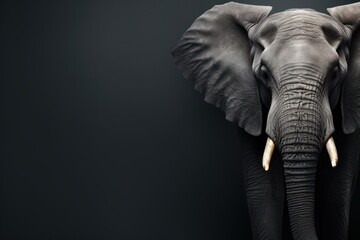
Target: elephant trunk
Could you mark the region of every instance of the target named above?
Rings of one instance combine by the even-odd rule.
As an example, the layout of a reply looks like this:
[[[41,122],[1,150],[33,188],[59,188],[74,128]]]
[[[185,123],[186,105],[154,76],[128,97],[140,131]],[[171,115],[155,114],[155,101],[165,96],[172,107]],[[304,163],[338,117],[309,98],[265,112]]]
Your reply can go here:
[[[318,158],[324,138],[324,130],[322,122],[322,116],[319,103],[315,99],[307,100],[302,99],[298,100],[293,100],[285,102],[283,106],[290,106],[297,105],[297,108],[291,107],[285,107],[279,116],[279,125],[278,146],[281,152],[283,161],[285,180],[288,208],[291,228],[294,240],[317,240],[314,209],[315,203],[315,183]]]
[[[289,145],[283,148],[283,159],[285,180],[289,217],[294,240],[313,240],[317,239],[316,235],[314,210],[315,200],[315,183],[317,164],[317,150],[311,146],[302,145],[302,147],[297,147]],[[292,151],[296,151],[296,153],[292,153]]]

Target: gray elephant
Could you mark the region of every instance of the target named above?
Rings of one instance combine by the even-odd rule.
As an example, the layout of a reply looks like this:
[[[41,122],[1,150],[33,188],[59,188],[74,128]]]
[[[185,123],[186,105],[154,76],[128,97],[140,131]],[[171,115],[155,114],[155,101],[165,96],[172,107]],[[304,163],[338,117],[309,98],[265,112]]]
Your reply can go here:
[[[360,81],[360,3],[328,8],[329,15],[309,9],[293,9],[270,15],[271,7],[231,3],[218,5],[201,15],[184,34],[173,52],[175,62],[182,71],[185,77],[192,80],[197,90],[204,94],[205,101],[215,105],[226,113],[226,119],[238,123],[245,173],[245,184],[251,225],[254,239],[278,240],[291,238],[283,236],[284,223],[287,218],[291,228],[292,238],[298,240],[333,239],[347,239],[348,233],[350,202],[359,168],[360,136]]]

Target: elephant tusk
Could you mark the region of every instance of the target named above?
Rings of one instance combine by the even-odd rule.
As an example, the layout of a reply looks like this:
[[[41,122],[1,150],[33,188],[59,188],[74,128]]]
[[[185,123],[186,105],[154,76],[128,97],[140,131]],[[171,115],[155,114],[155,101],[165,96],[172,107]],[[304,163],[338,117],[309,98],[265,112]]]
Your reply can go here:
[[[326,146],[326,148],[328,152],[330,159],[332,167],[336,167],[338,160],[338,155],[334,140],[332,137],[327,141]]]
[[[275,147],[275,145],[273,141],[269,138],[267,138],[267,140],[263,156],[262,164],[265,171],[268,171],[271,160]]]

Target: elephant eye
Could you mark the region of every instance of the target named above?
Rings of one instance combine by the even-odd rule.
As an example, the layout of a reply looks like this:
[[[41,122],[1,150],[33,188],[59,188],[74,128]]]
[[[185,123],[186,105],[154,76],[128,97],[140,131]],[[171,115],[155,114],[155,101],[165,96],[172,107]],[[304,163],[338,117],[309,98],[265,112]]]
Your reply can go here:
[[[331,77],[330,75],[331,79],[332,79],[334,80],[339,78],[341,74],[341,68],[339,64],[339,63],[335,65],[331,73]]]
[[[334,73],[339,74],[343,71],[342,70],[340,63],[338,63],[334,66],[333,71]]]
[[[260,67],[259,72],[260,77],[263,81],[267,82],[269,79],[269,72],[266,66],[262,64]]]

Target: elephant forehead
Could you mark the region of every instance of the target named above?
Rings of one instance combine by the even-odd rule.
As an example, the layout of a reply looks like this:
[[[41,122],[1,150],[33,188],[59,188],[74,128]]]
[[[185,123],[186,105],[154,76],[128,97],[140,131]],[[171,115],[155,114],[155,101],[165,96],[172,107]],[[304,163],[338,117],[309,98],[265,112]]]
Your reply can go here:
[[[331,38],[339,38],[343,35],[342,30],[338,23],[333,19],[329,16],[312,10],[302,9],[292,9],[287,11],[275,14],[269,17],[261,26],[258,31],[258,36],[263,38],[272,34],[276,35],[272,37],[277,40],[300,39],[327,39],[326,34],[331,34]]]

